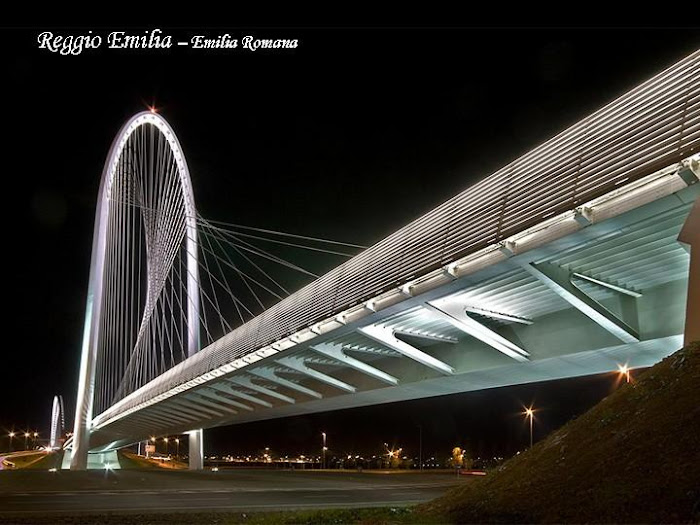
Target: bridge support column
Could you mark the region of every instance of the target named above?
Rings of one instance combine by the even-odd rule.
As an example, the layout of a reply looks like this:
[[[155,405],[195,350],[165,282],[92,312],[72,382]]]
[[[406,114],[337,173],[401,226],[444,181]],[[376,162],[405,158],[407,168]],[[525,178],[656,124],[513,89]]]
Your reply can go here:
[[[189,470],[202,470],[204,466],[203,463],[203,429],[193,430],[194,431],[187,432],[189,441]]]
[[[688,292],[686,308],[684,343],[686,345],[693,341],[700,341],[700,307],[700,200],[696,200],[678,238],[679,241],[687,245],[690,256],[690,260],[688,282]]]

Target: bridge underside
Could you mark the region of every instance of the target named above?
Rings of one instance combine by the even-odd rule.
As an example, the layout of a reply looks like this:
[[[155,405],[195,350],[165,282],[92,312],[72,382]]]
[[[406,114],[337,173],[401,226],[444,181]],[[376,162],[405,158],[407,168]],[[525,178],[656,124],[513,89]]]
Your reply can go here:
[[[90,440],[92,450],[108,450],[159,435],[274,418],[608,372],[625,363],[632,368],[649,366],[682,347],[690,254],[676,239],[699,192],[696,184],[612,218],[586,225],[570,234],[521,253],[505,243],[494,257],[494,263],[461,278],[446,272],[438,277],[445,282],[425,293],[409,288],[400,302],[374,312],[370,303],[361,319],[339,319],[332,329],[257,361],[94,428]]]

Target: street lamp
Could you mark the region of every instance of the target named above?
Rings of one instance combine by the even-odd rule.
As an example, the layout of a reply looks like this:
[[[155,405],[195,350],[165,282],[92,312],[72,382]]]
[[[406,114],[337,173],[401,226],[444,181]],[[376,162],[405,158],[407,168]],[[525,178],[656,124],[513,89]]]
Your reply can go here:
[[[27,450],[28,448],[28,438],[30,437],[30,433],[29,432],[25,432],[24,434],[25,440],[25,444],[24,449]]]
[[[322,452],[322,468],[325,469],[326,467],[326,453],[327,449],[326,442],[327,437],[326,432],[322,432],[323,443]]]
[[[11,452],[12,450],[12,441],[15,436],[15,431],[14,433],[13,431],[8,434],[9,440],[9,446]]]
[[[179,446],[180,442],[179,438],[175,438],[176,446],[176,458],[179,459]]]
[[[419,425],[419,468],[421,472],[423,470],[422,451],[422,425]]]
[[[621,365],[618,364],[618,370],[619,374],[625,377],[627,383],[630,383],[630,369],[628,365],[627,364]]]
[[[522,413],[527,417],[525,418],[529,418],[530,436],[530,448],[532,448],[533,444],[533,427],[534,411],[531,407],[524,409],[526,410]]]
[[[166,437],[164,437],[163,440],[165,444],[165,452],[166,458],[168,455],[168,438]]]

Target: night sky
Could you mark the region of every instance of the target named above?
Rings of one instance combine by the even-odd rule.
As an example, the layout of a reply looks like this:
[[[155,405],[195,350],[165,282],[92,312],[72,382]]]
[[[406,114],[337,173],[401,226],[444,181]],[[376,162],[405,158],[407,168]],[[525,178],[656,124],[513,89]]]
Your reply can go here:
[[[700,46],[700,31],[689,29],[528,29],[374,30],[220,29],[161,29],[183,40],[194,34],[295,38],[301,43],[295,51],[196,51],[184,48],[138,51],[100,49],[67,57],[37,49],[36,34],[49,28],[0,30],[4,111],[4,200],[9,228],[4,247],[7,313],[1,362],[0,429],[33,428],[47,435],[53,394],[62,393],[72,427],[96,195],[103,164],[114,136],[128,117],[154,103],[176,131],[188,160],[199,212],[207,218],[370,245],[515,158]],[[419,424],[423,430],[424,451],[446,454],[454,444],[466,445],[476,454],[508,454],[527,444],[527,430],[520,413],[522,404],[538,403],[536,437],[560,425],[610,392],[615,380],[608,376],[524,386],[217,429],[207,434],[207,448],[213,452],[254,452],[267,445],[280,453],[318,452],[321,431],[327,430],[332,453],[370,453],[386,441],[416,454]],[[325,271],[342,260],[323,256],[305,262]],[[88,28],[103,36],[118,28]]]

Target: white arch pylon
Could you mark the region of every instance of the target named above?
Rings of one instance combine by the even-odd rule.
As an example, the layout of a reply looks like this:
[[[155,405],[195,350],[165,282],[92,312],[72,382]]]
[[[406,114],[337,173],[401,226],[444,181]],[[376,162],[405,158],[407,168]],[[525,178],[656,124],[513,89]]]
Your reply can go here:
[[[196,210],[189,171],[181,146],[173,130],[164,118],[153,111],[145,111],[135,115],[124,124],[112,144],[102,174],[97,203],[83,337],[75,418],[71,470],[86,470],[90,430],[93,413],[97,356],[105,272],[105,257],[107,246],[107,231],[110,206],[110,196],[118,163],[124,148],[131,134],[140,127],[146,125],[154,125],[166,139],[176,162],[184,200],[186,237],[187,292],[190,298],[187,308],[188,333],[187,356],[191,356],[199,350],[199,277],[197,256],[198,246],[196,223]],[[201,468],[195,458],[190,467]]]

